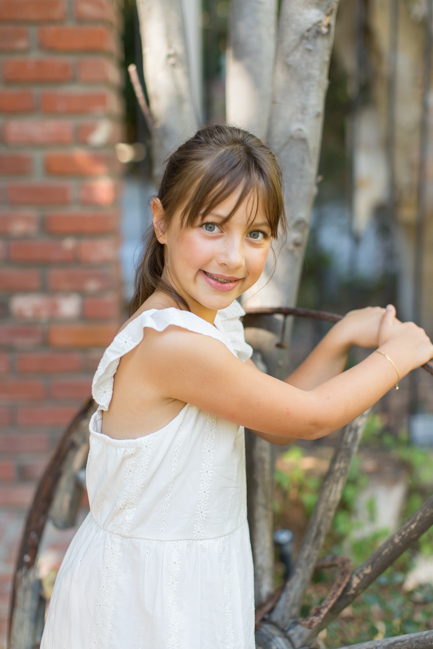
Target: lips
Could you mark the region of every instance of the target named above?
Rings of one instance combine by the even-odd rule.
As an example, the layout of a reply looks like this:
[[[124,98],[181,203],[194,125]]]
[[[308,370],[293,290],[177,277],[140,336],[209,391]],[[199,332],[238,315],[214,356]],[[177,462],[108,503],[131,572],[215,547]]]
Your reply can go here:
[[[227,277],[222,275],[215,275],[203,270],[203,273],[208,277],[217,281],[222,284],[235,282],[240,281],[240,278],[231,277]]]
[[[206,282],[214,289],[220,291],[230,291],[237,287],[239,283],[243,278],[230,277],[221,275],[213,274],[203,270],[201,271]]]

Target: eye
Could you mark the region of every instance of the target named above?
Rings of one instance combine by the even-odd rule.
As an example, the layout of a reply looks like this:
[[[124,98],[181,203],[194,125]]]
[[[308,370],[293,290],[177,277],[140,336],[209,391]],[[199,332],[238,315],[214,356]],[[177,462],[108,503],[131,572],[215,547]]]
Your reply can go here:
[[[210,222],[206,222],[201,225],[201,226],[206,232],[213,233],[219,231],[219,227],[217,224]]]
[[[265,232],[257,230],[258,231],[254,231],[250,232],[248,236],[254,240],[257,241],[262,241],[268,238],[267,234]]]

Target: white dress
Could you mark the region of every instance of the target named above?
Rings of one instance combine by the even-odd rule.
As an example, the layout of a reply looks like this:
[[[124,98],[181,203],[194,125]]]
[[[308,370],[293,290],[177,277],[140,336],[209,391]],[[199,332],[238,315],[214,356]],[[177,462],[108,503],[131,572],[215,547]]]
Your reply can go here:
[[[115,440],[101,433],[102,410],[107,410],[112,396],[114,377],[121,357],[141,342],[144,326],[160,331],[172,324],[219,340],[244,362],[253,351],[245,342],[240,317],[244,312],[238,303],[234,303],[216,315],[215,327],[192,313],[172,308],[144,312],[124,328],[106,350],[93,380],[93,397],[100,406],[90,421],[90,448],[86,477],[90,511],[68,549],[56,580],[40,649],[254,649],[254,605],[252,556],[246,514],[246,484],[243,428],[209,414],[188,403],[165,428],[137,439]]]

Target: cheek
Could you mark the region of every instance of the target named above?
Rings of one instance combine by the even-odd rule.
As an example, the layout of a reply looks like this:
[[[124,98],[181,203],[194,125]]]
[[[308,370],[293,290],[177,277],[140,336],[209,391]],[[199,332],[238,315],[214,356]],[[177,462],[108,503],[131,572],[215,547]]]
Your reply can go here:
[[[176,242],[176,248],[178,252],[176,255],[177,259],[183,264],[194,268],[203,266],[214,254],[213,243],[198,235],[198,233],[193,230],[186,230],[181,233]]]
[[[264,269],[270,246],[268,246],[252,251],[252,254],[249,255],[249,261],[248,266],[249,274],[256,279],[261,275]]]

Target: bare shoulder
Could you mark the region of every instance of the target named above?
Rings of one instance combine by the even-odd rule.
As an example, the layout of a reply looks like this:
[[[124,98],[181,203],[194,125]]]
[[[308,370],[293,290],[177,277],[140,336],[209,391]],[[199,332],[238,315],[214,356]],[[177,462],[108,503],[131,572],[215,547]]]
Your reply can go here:
[[[144,330],[143,339],[137,348],[137,361],[148,367],[152,368],[155,378],[162,374],[166,381],[167,377],[165,372],[169,370],[171,374],[181,372],[191,366],[196,367],[201,364],[206,364],[208,368],[216,362],[230,363],[234,360],[236,364],[244,365],[227,348],[223,342],[205,334],[197,333],[182,327],[174,325],[169,325],[161,332],[148,328]]]

